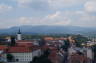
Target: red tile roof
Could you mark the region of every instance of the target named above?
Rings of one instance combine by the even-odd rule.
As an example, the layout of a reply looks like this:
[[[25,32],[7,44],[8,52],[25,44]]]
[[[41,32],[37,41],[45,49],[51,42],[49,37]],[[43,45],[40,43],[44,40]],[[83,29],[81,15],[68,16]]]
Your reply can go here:
[[[54,40],[54,38],[52,37],[45,37],[44,40]]]
[[[17,40],[17,42],[32,42],[34,41],[26,40]]]
[[[16,47],[9,47],[8,51],[6,52],[11,53],[21,53],[32,52],[32,49],[27,47],[18,47],[14,46]]]
[[[33,46],[33,43],[29,43],[25,42],[27,43],[21,42],[17,42],[17,46],[22,46],[29,47]]]
[[[6,50],[8,47],[4,45],[0,45],[0,50]]]
[[[60,59],[59,61],[60,58],[57,53],[58,52],[54,50],[53,52],[52,50],[48,58],[53,62],[51,63],[60,63]]]
[[[35,41],[23,40],[19,40],[16,42],[17,46],[20,46],[29,47],[33,46],[33,42]]]
[[[33,46],[29,47],[21,46],[12,46],[14,47],[9,47],[7,51],[9,53],[24,53],[31,52],[35,50],[42,49],[38,46]]]
[[[55,51],[53,50],[57,51],[57,48],[53,46],[50,46],[46,45],[41,48],[44,50],[49,49]]]

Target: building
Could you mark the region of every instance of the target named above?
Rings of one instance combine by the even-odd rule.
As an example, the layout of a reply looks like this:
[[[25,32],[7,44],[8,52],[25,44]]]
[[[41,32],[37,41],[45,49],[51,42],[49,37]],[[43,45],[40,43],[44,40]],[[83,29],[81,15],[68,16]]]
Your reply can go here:
[[[26,43],[19,43],[19,44],[14,46],[10,46],[0,45],[0,63],[1,61],[4,62],[18,62],[16,63],[24,62],[28,63],[28,62],[32,61],[35,56],[37,56],[37,57],[41,55],[42,53],[41,48],[38,46],[36,46],[29,43],[32,43],[32,42],[27,43],[29,42],[24,42]],[[7,58],[10,58],[7,56],[11,56],[13,58],[11,60]]]
[[[20,46],[27,47],[32,47],[33,46],[33,42],[32,41],[24,40],[17,40],[16,42],[16,46]]]
[[[4,56],[5,52],[8,47],[4,45],[0,45],[0,62],[6,62],[6,58]]]
[[[32,61],[35,56],[40,56],[41,54],[41,49],[37,48],[39,47],[33,48],[24,47],[20,46],[22,47],[18,46],[19,47],[15,46],[13,47],[9,47],[4,55],[4,57],[5,57],[7,62],[28,62]],[[12,60],[8,59],[8,55],[10,55],[14,58],[10,59]]]
[[[68,61],[68,63],[88,63],[86,61],[87,59],[84,55],[76,53],[74,54],[73,52],[73,54],[69,56]]]
[[[39,41],[33,40],[17,40],[16,42],[17,46],[30,46],[34,45],[39,46],[39,44],[40,46]]]

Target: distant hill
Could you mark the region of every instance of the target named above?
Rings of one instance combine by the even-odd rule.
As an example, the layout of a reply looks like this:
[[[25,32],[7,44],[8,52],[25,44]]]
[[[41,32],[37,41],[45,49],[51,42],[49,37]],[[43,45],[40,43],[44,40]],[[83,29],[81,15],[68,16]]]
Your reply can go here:
[[[76,26],[21,26],[20,28],[22,32],[22,33],[27,34],[83,34],[92,33],[96,33],[96,29],[94,28],[78,27]],[[10,27],[12,28],[4,29],[0,29],[0,34],[16,34],[18,31],[19,27]]]

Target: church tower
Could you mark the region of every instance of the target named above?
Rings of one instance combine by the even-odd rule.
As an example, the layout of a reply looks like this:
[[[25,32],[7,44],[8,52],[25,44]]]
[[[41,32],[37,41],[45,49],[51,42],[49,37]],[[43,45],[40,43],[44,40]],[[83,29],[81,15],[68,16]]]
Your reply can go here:
[[[22,40],[22,35],[20,29],[20,27],[17,34],[17,40]]]

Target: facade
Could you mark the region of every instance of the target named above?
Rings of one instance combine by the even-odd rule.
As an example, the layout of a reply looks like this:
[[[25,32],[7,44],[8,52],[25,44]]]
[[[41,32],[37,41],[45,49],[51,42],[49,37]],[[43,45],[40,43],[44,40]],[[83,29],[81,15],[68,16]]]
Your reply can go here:
[[[91,48],[87,48],[87,56],[88,58],[93,59],[93,53]]]
[[[7,54],[5,54],[3,55],[6,60],[6,62],[27,62],[32,61],[33,58],[32,53],[33,52],[21,53],[17,52],[19,53],[7,53],[10,54],[14,57],[12,61],[8,61],[7,58]]]
[[[0,62],[6,62],[6,59],[3,55],[6,53],[4,51],[6,50],[7,46],[1,45],[0,46]]]
[[[7,54],[11,54],[13,57],[12,63],[13,62],[28,62],[32,61],[35,56],[40,56],[41,54],[41,50],[39,49],[37,50],[36,50],[28,52],[29,51],[23,52],[24,51],[20,52],[19,51],[17,52],[10,52],[6,54],[4,54],[4,58],[5,57],[7,62],[8,62],[7,58]],[[9,62],[11,62],[10,60]]]
[[[27,63],[31,61],[32,61],[35,56],[40,56],[42,54],[41,49],[35,46],[30,48],[31,47],[27,47],[23,46],[25,47],[21,46],[16,46],[6,47],[8,46],[4,47],[6,46],[1,46],[0,49],[0,61],[7,62],[19,62],[17,63],[22,62],[26,62]],[[12,60],[8,60],[8,55],[11,55],[12,56]]]
[[[19,52],[17,53],[10,53],[14,58],[13,62],[22,62],[26,61],[27,62],[32,61],[33,58],[32,53],[33,52],[29,52],[23,53],[24,52],[20,53]],[[7,55],[6,54],[6,56],[7,56]]]
[[[0,62],[6,62],[6,60],[3,55],[4,53],[4,51],[0,51]]]

